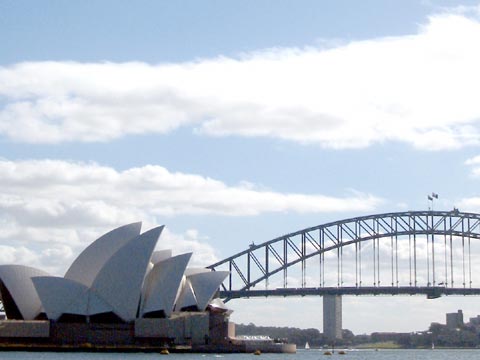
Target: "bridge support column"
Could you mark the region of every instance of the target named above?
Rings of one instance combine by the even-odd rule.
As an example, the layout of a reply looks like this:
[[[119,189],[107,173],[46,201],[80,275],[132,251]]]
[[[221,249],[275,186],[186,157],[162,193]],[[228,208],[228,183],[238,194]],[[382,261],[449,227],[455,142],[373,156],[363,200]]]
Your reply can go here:
[[[342,339],[342,297],[339,295],[324,295],[323,298],[323,333],[327,340],[332,342],[338,339]]]

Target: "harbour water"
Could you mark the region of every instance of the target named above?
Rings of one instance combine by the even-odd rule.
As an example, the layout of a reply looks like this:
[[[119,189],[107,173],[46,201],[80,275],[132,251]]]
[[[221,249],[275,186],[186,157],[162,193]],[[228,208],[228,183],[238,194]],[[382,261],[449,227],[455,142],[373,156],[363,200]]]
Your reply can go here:
[[[345,355],[340,355],[335,353],[331,356],[324,355],[324,351],[316,349],[306,350],[301,349],[295,354],[261,354],[259,357],[252,354],[179,354],[161,355],[157,353],[129,353],[125,354],[117,353],[57,353],[35,352],[4,352],[0,353],[0,359],[5,360],[159,360],[208,360],[298,360],[331,360],[335,359],[340,360],[440,360],[470,360],[480,357],[480,349],[454,349],[442,350],[443,349],[428,350],[347,350]]]

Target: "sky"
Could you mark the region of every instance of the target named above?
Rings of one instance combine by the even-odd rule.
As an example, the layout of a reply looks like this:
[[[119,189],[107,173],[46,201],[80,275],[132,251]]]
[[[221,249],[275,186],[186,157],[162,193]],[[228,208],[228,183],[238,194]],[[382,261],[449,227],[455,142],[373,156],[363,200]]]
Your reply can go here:
[[[251,242],[260,243],[300,229],[350,217],[386,212],[428,209],[427,194],[439,193],[434,209],[480,212],[480,69],[480,4],[476,1],[423,0],[253,1],[52,1],[0,0],[0,264],[26,264],[44,269],[54,275],[62,275],[76,256],[102,233],[129,222],[143,221],[143,229],[166,224],[158,248],[172,248],[176,254],[193,251],[192,266],[206,266],[246,249]],[[427,329],[431,322],[445,322],[445,313],[463,309],[466,318],[480,314],[477,297],[451,297],[432,300],[416,297],[343,297],[343,327],[360,334],[375,331],[414,331]],[[322,329],[321,297],[300,298],[231,300],[233,322]]]

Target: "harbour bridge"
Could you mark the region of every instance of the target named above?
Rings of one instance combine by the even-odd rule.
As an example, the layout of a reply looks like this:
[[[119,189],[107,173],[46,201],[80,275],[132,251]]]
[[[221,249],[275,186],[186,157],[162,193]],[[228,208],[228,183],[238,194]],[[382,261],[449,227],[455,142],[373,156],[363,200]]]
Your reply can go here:
[[[475,260],[480,251],[480,214],[463,212],[454,209],[450,211],[418,211],[396,212],[364,216],[331,222],[290,233],[259,244],[251,243],[247,249],[209,266],[213,270],[228,270],[230,274],[221,286],[219,296],[227,301],[238,298],[278,296],[324,296],[324,332],[327,313],[340,313],[340,318],[327,320],[341,323],[341,295],[425,295],[429,298],[436,298],[445,295],[480,295],[480,276],[480,262]]]

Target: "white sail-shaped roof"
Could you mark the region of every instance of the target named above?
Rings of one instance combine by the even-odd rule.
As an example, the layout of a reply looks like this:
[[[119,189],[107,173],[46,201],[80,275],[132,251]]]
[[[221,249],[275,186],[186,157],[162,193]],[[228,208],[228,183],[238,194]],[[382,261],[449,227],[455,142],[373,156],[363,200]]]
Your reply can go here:
[[[163,226],[148,231],[129,241],[115,253],[111,256],[99,272],[92,285],[91,289],[103,299],[111,305],[117,315],[125,321],[135,320],[140,300],[140,296],[143,283],[148,265],[155,246],[163,229]]]
[[[165,249],[167,250],[162,250],[154,251],[153,255],[152,253],[151,261],[153,264],[157,264],[157,263],[172,257],[172,250],[170,249]]]
[[[191,284],[189,280],[184,276],[183,276],[180,294],[179,295],[177,299],[175,307],[175,311],[180,311],[184,308],[193,307],[193,306],[197,306],[197,301]]]
[[[154,265],[159,262],[167,259],[171,257],[172,257],[172,250],[170,249],[166,249],[168,250],[164,250],[154,251],[151,257],[150,262],[147,269],[146,276],[148,276],[149,272],[153,269]],[[144,296],[145,287],[142,291],[142,299]]]
[[[73,314],[87,316],[114,311],[113,307],[104,300],[97,294],[84,285],[69,279],[65,279],[60,277],[54,277],[46,276],[44,277],[34,277],[32,280],[43,304],[45,313],[49,319],[56,320],[63,314]]]
[[[100,270],[111,257],[116,252],[130,240],[136,237],[140,234],[141,226],[141,222],[137,222],[117,228],[105,234],[96,240],[85,249],[76,259],[67,271],[64,277],[67,279],[73,280],[87,286],[91,286],[97,275]]]
[[[125,321],[131,321],[139,317],[149,316],[158,317],[162,311],[168,317],[175,311],[180,311],[185,308],[205,310],[220,285],[229,272],[213,272],[207,269],[186,269],[192,253],[172,257],[171,249],[153,252],[164,226],[140,234],[141,223],[133,223],[113,230],[101,237],[84,250],[69,268],[64,277],[52,277],[43,271],[26,266],[16,265],[0,265],[0,299],[3,299],[8,317],[16,319],[34,320],[43,311],[50,320],[58,320],[63,314],[89,316],[112,312]],[[212,303],[212,307],[220,311],[226,311],[220,304]]]
[[[69,279],[58,277],[46,276],[32,278],[34,285],[41,300],[46,314],[49,319],[56,320],[64,313],[83,315],[87,315],[88,293],[88,288],[84,285]]]
[[[109,312],[113,312],[114,308],[97,293],[92,289],[89,289],[88,294],[88,298],[87,315],[95,315],[104,313]]]
[[[32,277],[39,276],[48,276],[47,272],[34,268],[21,265],[0,265],[0,280],[4,285],[12,297],[15,304],[24,320],[33,320],[40,314],[42,307],[41,301],[32,282]]]
[[[189,276],[201,273],[207,273],[211,272],[211,270],[206,268],[187,268],[184,274],[188,277]]]
[[[188,253],[169,258],[157,263],[147,276],[144,287],[145,289],[141,316],[150,312],[163,311],[166,316],[170,316],[173,310],[178,291],[182,280],[183,274],[193,253]]]
[[[218,289],[229,273],[228,271],[211,271],[209,272],[202,272],[188,276],[187,279],[191,284],[197,301],[197,306],[200,311],[204,311],[207,307],[208,304],[212,299]]]

